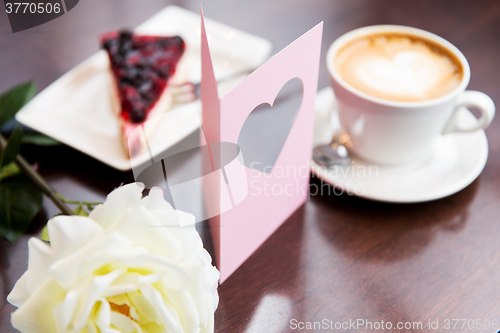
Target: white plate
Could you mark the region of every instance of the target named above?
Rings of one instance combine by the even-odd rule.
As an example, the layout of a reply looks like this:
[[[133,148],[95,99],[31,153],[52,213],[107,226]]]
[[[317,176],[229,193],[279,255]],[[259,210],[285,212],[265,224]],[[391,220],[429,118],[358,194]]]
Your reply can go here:
[[[121,144],[119,124],[116,115],[117,102],[112,89],[113,83],[109,68],[109,63],[105,51],[100,51],[83,62],[60,78],[39,94],[16,115],[16,119],[23,124],[56,139],[85,153],[119,170],[129,170],[133,164],[138,165],[150,159],[147,150],[130,161]],[[272,47],[270,41],[249,34],[211,20],[205,19],[215,73],[218,80],[247,69],[256,68],[268,58]],[[186,42],[186,49],[182,66],[186,66],[190,82],[199,82],[201,76],[200,43],[200,15],[174,6],[168,6],[134,30],[140,33],[158,35],[180,35]],[[158,143],[155,147],[155,152],[167,149],[194,131],[199,127],[200,108],[199,103],[191,103],[182,107],[183,112],[175,112],[180,116],[170,117],[171,123],[164,123],[155,132],[155,137],[149,139]],[[222,92],[229,90],[235,82],[229,82],[219,85]]]
[[[399,167],[392,167],[371,164],[354,156],[351,165],[342,167],[324,168],[312,162],[312,172],[324,181],[335,187],[335,193],[348,192],[361,197],[379,201],[402,203],[424,202],[445,197],[460,191],[474,181],[484,168],[488,155],[488,145],[485,132],[481,130],[476,132],[445,135],[438,139],[433,156],[423,163]],[[317,94],[316,104],[314,146],[329,143],[333,133],[338,127],[338,122],[335,111],[335,100],[331,88],[325,88]],[[464,107],[460,112],[460,120],[463,124],[474,123],[475,117]],[[334,112],[332,126],[328,120],[332,104]]]

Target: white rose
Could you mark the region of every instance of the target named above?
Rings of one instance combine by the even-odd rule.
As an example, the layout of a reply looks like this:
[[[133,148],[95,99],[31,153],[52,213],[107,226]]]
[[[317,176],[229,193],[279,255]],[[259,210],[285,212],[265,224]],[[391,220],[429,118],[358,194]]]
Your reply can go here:
[[[219,273],[211,264],[211,259],[194,227],[195,220],[192,215],[172,209],[171,205],[163,199],[163,191],[154,187],[148,196],[141,199],[143,187],[139,184],[130,184],[119,188],[109,194],[105,203],[95,208],[89,217],[71,216],[56,216],[48,222],[50,245],[36,238],[29,239],[29,256],[28,269],[17,282],[7,300],[19,308],[11,315],[12,326],[24,333],[50,333],[54,332],[107,333],[213,332],[215,310],[218,304],[217,288]]]

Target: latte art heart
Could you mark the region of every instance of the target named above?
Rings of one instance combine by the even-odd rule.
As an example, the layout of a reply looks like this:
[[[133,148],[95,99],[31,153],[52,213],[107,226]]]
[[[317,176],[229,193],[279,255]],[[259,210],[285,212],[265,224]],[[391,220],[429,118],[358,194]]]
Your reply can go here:
[[[461,68],[457,61],[453,61],[447,54],[422,41],[399,36],[377,36],[352,43],[343,49],[336,58],[336,69],[346,82],[355,88],[370,95],[385,99],[399,101],[423,101],[439,97],[453,90],[459,83],[461,79]]]
[[[360,64],[357,70],[357,79],[372,89],[378,91],[383,94],[389,94],[410,96],[414,96],[419,99],[425,99],[425,93],[435,85],[439,80],[439,67],[432,58],[427,55],[412,51],[403,51],[396,54],[391,60],[383,57],[373,57]]]

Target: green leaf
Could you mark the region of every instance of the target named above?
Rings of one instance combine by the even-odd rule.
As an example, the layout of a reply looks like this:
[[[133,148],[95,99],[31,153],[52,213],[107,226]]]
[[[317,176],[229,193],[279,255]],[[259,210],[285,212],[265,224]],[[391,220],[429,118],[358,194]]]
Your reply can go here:
[[[2,125],[14,117],[17,112],[30,100],[33,98],[36,92],[36,84],[32,81],[30,81],[17,85],[4,93],[0,97],[0,126]]]
[[[15,162],[12,162],[0,169],[0,181],[5,178],[11,177],[20,173],[21,171],[18,166]]]
[[[23,174],[3,180],[0,184],[0,235],[12,242],[18,239],[27,229],[31,221],[41,208],[43,197],[41,191],[26,178]]]
[[[74,214],[78,216],[89,216],[89,214],[83,209],[82,204],[79,204],[78,207],[77,207],[72,211],[73,213]]]
[[[17,126],[13,131],[10,136],[0,158],[0,168],[10,163],[15,159],[19,152],[21,141],[22,136],[22,132],[21,128]]]
[[[41,234],[40,236],[42,240],[48,243],[50,243],[50,240],[48,230],[48,225],[44,225],[46,226],[42,229]]]
[[[21,141],[22,144],[33,144],[41,146],[51,146],[58,145],[61,143],[60,142],[54,139],[43,134],[35,133],[27,133],[29,134],[24,134]]]

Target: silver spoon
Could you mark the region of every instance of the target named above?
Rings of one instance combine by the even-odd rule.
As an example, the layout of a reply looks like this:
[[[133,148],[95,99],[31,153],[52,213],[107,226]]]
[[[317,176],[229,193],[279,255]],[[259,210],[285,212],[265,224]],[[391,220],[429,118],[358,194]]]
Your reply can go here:
[[[313,149],[313,159],[315,163],[321,166],[329,168],[337,165],[340,166],[346,166],[351,164],[351,159],[348,152],[347,148],[350,144],[350,138],[345,132],[340,131],[334,133],[333,137],[330,143],[326,145],[322,145],[318,146]]]

